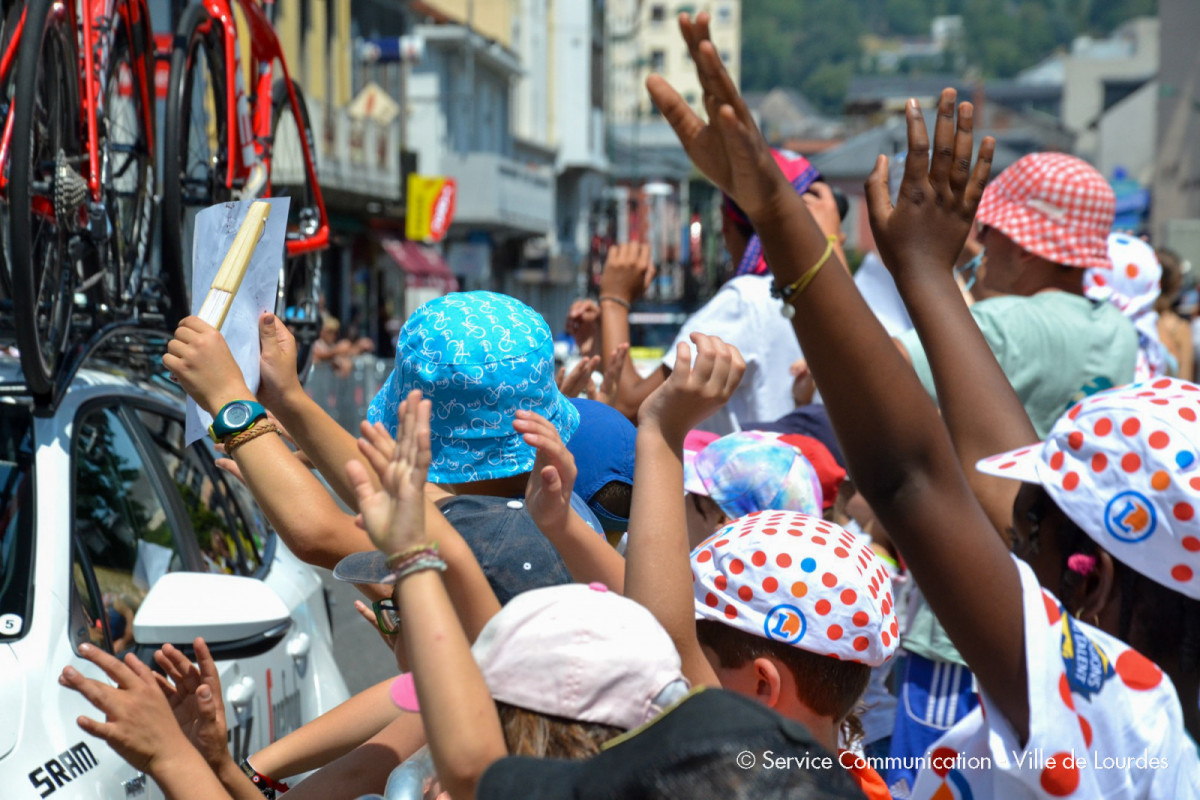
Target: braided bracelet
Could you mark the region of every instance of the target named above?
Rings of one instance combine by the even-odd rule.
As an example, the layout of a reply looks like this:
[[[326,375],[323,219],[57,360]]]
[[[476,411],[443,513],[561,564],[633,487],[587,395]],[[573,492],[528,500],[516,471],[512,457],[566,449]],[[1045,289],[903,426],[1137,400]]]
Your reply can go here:
[[[427,553],[437,556],[437,542],[428,542],[416,545],[388,556],[385,563],[390,569],[394,569],[398,564],[407,560],[416,555]]]
[[[269,421],[264,421],[254,425],[254,426],[231,437],[225,445],[226,455],[232,456],[234,450],[244,444],[268,433],[278,432],[277,426],[273,423]]]
[[[397,582],[415,573],[428,570],[433,569],[443,572],[447,569],[447,563],[442,559],[435,556],[424,556],[416,559],[400,568],[394,572],[395,578]]]
[[[838,237],[830,234],[827,238],[827,246],[823,254],[815,265],[805,272],[794,282],[780,289],[773,281],[771,288],[771,295],[782,300],[781,314],[786,318],[790,319],[795,316],[794,302],[813,280],[832,255]]]
[[[392,573],[395,574],[401,571],[406,567],[411,564],[422,559],[435,558],[440,558],[434,548],[425,548],[421,550],[396,561],[388,565]]]

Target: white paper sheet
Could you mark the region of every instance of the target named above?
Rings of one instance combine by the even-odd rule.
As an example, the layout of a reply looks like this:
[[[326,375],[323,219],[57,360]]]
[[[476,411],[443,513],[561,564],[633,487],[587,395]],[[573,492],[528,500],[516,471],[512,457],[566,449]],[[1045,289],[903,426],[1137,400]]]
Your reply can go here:
[[[286,243],[286,225],[290,198],[265,198],[271,205],[271,211],[242,283],[223,325],[222,332],[249,388],[256,393],[260,377],[258,319],[262,312],[275,310],[276,298]],[[218,204],[197,214],[194,229],[192,286],[192,314],[198,313],[224,258],[245,218],[252,200]],[[186,442],[190,444],[206,435],[213,418],[188,397],[186,413]]]

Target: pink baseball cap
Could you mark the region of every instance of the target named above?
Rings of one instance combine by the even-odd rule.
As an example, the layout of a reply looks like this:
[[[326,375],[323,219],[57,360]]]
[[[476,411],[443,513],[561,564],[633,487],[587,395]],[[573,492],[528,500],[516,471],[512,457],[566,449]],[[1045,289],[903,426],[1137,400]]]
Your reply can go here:
[[[1056,264],[1084,268],[1107,268],[1109,264],[1106,240],[1115,219],[1115,194],[1101,173],[1082,159],[1062,153],[1042,152],[1026,155],[1003,171],[986,187],[975,219],[979,225],[996,228],[1023,249]]]
[[[648,721],[686,692],[687,682],[682,675],[680,658],[670,637],[647,609],[598,583],[561,585],[530,590],[513,597],[485,626],[471,649],[494,699],[538,713],[632,729]],[[420,712],[411,673],[401,674],[391,685],[390,696],[399,709]]]
[[[1170,377],[1101,392],[1081,401],[1055,423],[1046,441],[982,460],[976,465],[980,472],[1042,485],[1062,511],[1110,554],[1153,581],[1196,600],[1200,598],[1200,429],[1200,386]]]
[[[889,573],[870,547],[837,525],[813,516],[784,511],[763,511],[733,521],[697,547],[691,555],[696,616],[729,625],[749,633],[837,659],[878,666],[893,656],[900,637]]]

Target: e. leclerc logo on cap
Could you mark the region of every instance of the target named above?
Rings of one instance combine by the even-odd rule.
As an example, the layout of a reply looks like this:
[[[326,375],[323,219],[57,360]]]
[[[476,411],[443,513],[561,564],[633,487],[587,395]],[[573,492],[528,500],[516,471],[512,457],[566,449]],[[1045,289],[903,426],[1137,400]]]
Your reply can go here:
[[[774,607],[767,613],[764,623],[764,632],[767,638],[787,644],[794,644],[805,636],[807,626],[805,617],[797,607],[787,604],[782,604]]]
[[[1138,543],[1151,536],[1157,525],[1156,511],[1152,503],[1141,493],[1131,490],[1119,493],[1110,500],[1105,511],[1105,524],[1108,531],[1114,538],[1127,543]]]

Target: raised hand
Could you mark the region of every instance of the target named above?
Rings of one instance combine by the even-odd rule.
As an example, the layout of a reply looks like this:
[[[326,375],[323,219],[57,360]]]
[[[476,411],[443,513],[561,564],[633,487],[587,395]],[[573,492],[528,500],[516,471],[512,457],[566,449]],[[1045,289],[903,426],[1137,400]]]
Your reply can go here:
[[[536,449],[536,457],[526,489],[526,506],[536,525],[543,531],[559,531],[565,527],[571,510],[570,501],[577,472],[573,456],[563,442],[556,428],[542,416],[526,410],[518,410],[513,425],[515,430],[522,435],[525,442]]]
[[[227,741],[227,728],[220,680],[215,662],[203,638],[196,638],[193,643],[197,661],[195,666],[176,648],[168,643],[154,653],[155,661],[170,680],[160,675],[155,676],[180,728],[209,765],[215,769],[230,757]]]
[[[424,526],[424,488],[431,459],[430,428],[431,402],[423,399],[420,390],[414,390],[399,406],[398,437],[391,445],[391,451],[385,459],[383,454],[392,438],[372,427],[372,440],[359,439],[359,449],[379,475],[381,488],[374,487],[363,464],[352,460],[346,464],[347,474],[356,492],[364,525],[371,539],[380,550],[390,554],[427,541]]]
[[[613,297],[631,303],[643,295],[653,282],[656,272],[652,259],[649,244],[641,242],[630,242],[611,246],[607,252],[605,264],[599,282],[599,294],[600,298]]]
[[[259,320],[260,352],[260,374],[259,401],[268,409],[280,409],[288,395],[303,391],[297,372],[297,349],[294,336],[283,322],[273,314],[263,313]]]
[[[221,333],[198,317],[190,315],[181,321],[163,357],[163,364],[198,405],[213,415],[228,401],[253,399],[244,378]]]
[[[560,391],[567,397],[577,397],[590,387],[594,386],[592,379],[593,372],[599,367],[601,360],[599,356],[585,356],[578,361],[569,372],[563,367],[559,369],[556,375],[556,383]]]
[[[865,185],[871,228],[883,262],[900,280],[907,272],[925,265],[948,272],[957,260],[969,233],[990,172],[995,143],[991,137],[985,137],[980,146],[978,159],[972,170],[973,130],[973,106],[966,102],[959,105],[955,115],[956,90],[947,88],[940,96],[931,158],[928,134],[919,104],[912,99],[907,107],[908,151],[896,206],[891,205],[888,187],[888,158],[881,154]]]
[[[600,345],[599,333],[600,319],[600,306],[595,300],[587,299],[578,299],[573,302],[568,312],[565,328],[567,333],[574,339],[580,355],[586,358],[595,355]]]
[[[187,739],[177,723],[167,699],[150,669],[130,653],[123,662],[94,646],[83,643],[79,648],[80,656],[98,666],[116,683],[116,687],[86,677],[70,666],[64,668],[59,680],[60,684],[79,693],[105,715],[105,721],[101,722],[85,716],[77,717],[77,725],[87,733],[103,740],[138,771],[152,773],[156,761],[171,756],[178,748],[191,749]]]
[[[783,176],[736,86],[723,65],[709,34],[709,15],[703,11],[693,21],[687,13],[679,16],[680,29],[696,67],[708,119],[707,123],[693,111],[674,88],[658,75],[651,75],[645,83],[653,101],[674,131],[695,166],[736,202],[753,222],[776,207],[775,195],[795,192]]]
[[[689,430],[713,414],[727,402],[737,387],[745,371],[745,363],[738,349],[714,336],[692,333],[690,337],[698,352],[693,365],[689,344],[682,342],[678,343],[675,367],[668,379],[645,400],[639,411],[639,426],[655,426],[661,431],[668,442],[682,446],[683,439]]]
[[[608,367],[604,370],[601,386],[597,389],[592,383],[587,387],[586,396],[590,399],[615,407],[618,400],[622,375],[625,368],[627,356],[630,347],[628,343],[622,343],[615,348],[610,358]]]

